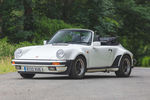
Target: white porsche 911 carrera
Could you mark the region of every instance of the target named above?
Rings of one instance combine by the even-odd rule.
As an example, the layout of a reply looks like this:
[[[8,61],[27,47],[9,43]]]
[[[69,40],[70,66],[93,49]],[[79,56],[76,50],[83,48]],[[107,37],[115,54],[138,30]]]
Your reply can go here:
[[[132,69],[133,67],[133,54],[129,51],[124,48],[117,42],[117,38],[115,37],[100,37],[95,34],[92,30],[82,29],[62,29],[64,30],[60,30],[48,41],[44,41],[44,45],[36,46],[23,47],[16,50],[14,54],[15,58],[15,59],[12,60],[12,65],[14,65],[20,74],[23,78],[33,78],[35,74],[68,74],[70,77],[75,78],[83,78],[86,72],[115,72],[116,76],[121,77],[129,77]]]

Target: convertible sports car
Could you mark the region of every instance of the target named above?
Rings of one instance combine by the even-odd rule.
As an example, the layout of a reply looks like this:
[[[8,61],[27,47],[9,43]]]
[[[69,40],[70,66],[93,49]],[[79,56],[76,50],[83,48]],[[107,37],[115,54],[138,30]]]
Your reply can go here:
[[[122,47],[118,42],[116,37],[101,37],[95,34],[92,30],[84,29],[62,29],[64,30],[60,30],[48,41],[44,41],[44,45],[36,46],[23,47],[16,50],[14,54],[15,58],[15,59],[12,60],[12,65],[14,65],[20,74],[23,78],[33,78],[35,74],[68,74],[70,77],[75,78],[83,78],[86,72],[115,72],[116,76],[121,77],[129,77],[132,69],[133,67],[133,54],[129,51]]]

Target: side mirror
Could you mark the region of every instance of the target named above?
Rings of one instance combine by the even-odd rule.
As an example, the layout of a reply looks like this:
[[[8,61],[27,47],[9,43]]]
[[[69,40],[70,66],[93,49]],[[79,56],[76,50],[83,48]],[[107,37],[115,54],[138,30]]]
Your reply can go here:
[[[44,40],[43,43],[45,46],[47,44],[47,40]]]
[[[97,41],[95,42],[93,42],[93,46],[95,47],[96,46],[101,46],[101,42]]]

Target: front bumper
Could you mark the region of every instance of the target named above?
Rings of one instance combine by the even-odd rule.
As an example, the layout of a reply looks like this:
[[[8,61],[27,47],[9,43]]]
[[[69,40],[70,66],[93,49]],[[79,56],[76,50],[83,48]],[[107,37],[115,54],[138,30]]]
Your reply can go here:
[[[71,69],[70,65],[72,61],[70,60],[53,60],[35,59],[37,60],[31,59],[13,59],[12,61],[12,65],[14,65],[20,74],[21,73],[41,73],[45,74],[43,73],[48,74],[52,73],[55,74],[68,74],[70,71],[70,67]]]

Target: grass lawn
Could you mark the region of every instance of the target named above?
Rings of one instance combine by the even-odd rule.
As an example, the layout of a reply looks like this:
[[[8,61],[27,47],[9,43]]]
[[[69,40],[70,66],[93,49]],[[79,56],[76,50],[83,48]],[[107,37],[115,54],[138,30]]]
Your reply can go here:
[[[11,58],[9,57],[4,57],[6,58],[2,58],[0,61],[0,74],[11,72],[15,72],[16,71],[15,67],[11,65]]]

